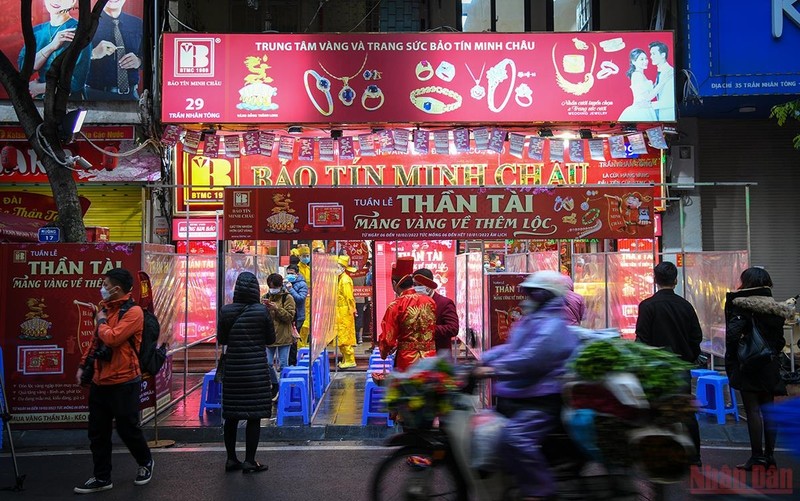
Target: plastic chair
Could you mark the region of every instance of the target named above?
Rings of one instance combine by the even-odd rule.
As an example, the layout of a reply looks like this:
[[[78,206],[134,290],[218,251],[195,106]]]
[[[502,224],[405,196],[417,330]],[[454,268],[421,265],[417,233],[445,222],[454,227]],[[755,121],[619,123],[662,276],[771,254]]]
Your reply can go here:
[[[310,357],[310,351],[308,347],[302,347],[304,348],[299,348],[297,352],[297,360],[299,361],[307,359]]]
[[[362,426],[366,426],[370,418],[385,418],[389,427],[395,426],[393,422],[389,417],[389,414],[385,407],[383,400],[385,395],[385,388],[378,386],[371,377],[368,377],[365,385],[364,398],[362,412],[362,418],[361,422]]]
[[[213,369],[206,373],[203,379],[199,413],[199,417],[203,417],[204,410],[209,409],[221,409],[222,407],[221,399],[222,391],[222,385],[214,381],[216,373],[216,369]]]
[[[277,418],[276,422],[277,426],[283,426],[285,417],[302,417],[304,426],[310,424],[310,414],[308,404],[308,389],[307,380],[300,377],[286,377],[281,379],[279,386],[279,394],[277,408]]]
[[[718,371],[707,369],[693,369],[690,371],[692,379],[696,379],[703,376],[710,375],[719,375]]]
[[[697,413],[715,415],[717,419],[717,424],[725,424],[727,415],[732,414],[737,422],[739,421],[738,407],[735,392],[730,386],[728,377],[723,375],[706,375],[698,378],[697,385],[697,397],[701,406]],[[724,392],[726,386],[730,396],[730,406],[726,406]],[[711,390],[707,390],[710,386]]]

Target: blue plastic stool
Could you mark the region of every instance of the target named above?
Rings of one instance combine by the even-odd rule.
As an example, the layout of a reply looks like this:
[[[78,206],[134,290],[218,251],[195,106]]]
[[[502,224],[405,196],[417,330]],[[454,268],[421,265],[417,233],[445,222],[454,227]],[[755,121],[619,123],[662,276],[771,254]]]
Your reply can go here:
[[[717,419],[717,424],[725,424],[727,414],[732,414],[737,422],[739,421],[737,402],[735,391],[730,386],[728,377],[723,375],[706,375],[698,378],[697,385],[697,397],[701,406],[697,413],[715,415]],[[726,385],[730,396],[731,405],[727,407],[725,403],[724,392]],[[707,390],[709,386],[713,389],[711,391]]]
[[[297,359],[298,361],[306,359],[308,359],[310,355],[310,351],[308,347],[302,347],[304,348],[299,348],[297,352]]]
[[[304,426],[310,424],[310,414],[308,404],[308,389],[307,380],[299,377],[286,377],[281,379],[279,386],[279,395],[277,407],[277,426],[283,426],[285,417],[302,417]]]
[[[692,378],[696,379],[703,376],[710,375],[719,375],[718,371],[707,369],[694,369],[690,371],[690,373]]]
[[[317,401],[321,400],[324,390],[324,377],[325,379],[323,363],[321,358],[316,358],[312,364],[312,390],[314,393],[314,399]]]
[[[324,371],[324,387],[327,388],[330,384],[331,381],[330,376],[330,364],[328,355],[327,350],[323,350],[321,353],[319,358],[321,358]]]
[[[216,373],[216,369],[213,369],[207,373],[206,373],[203,379],[200,406],[199,413],[199,417],[203,417],[204,410],[209,409],[221,409],[222,407],[221,399],[222,391],[222,386],[214,381]]]
[[[367,370],[371,372],[374,371],[379,371],[385,368],[386,372],[391,372],[393,368],[393,363],[389,361],[385,361],[381,360],[382,361],[377,361],[370,364]]]
[[[370,376],[366,382],[365,388],[361,422],[362,426],[366,426],[370,418],[385,418],[389,427],[395,426],[393,422],[389,417],[389,413],[385,410],[385,406],[383,401],[385,394],[385,389],[377,385]]]

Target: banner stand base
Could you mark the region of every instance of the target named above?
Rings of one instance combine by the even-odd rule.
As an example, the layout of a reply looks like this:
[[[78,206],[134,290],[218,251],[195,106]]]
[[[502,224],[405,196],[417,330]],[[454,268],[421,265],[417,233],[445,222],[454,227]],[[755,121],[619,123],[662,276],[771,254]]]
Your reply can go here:
[[[149,448],[153,449],[156,448],[168,448],[174,446],[176,442],[173,440],[158,439],[156,440],[152,440],[147,442]]]

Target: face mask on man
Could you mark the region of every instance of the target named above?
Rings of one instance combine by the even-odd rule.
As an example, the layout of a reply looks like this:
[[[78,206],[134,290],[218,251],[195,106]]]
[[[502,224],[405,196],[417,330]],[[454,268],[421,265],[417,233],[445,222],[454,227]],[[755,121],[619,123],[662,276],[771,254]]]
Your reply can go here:
[[[274,295],[280,293],[281,289],[279,288],[269,288],[269,293]]]
[[[426,286],[420,285],[414,285],[414,290],[419,294],[425,295],[429,295],[429,290]]]
[[[342,274],[345,270],[345,268],[343,266],[339,265],[337,265],[337,269],[336,270],[337,274]]]
[[[310,257],[306,256],[300,258],[300,261],[305,264],[309,264],[311,260]]]
[[[297,275],[293,274],[288,274],[287,273],[286,278],[289,282],[295,282],[297,278]]]
[[[111,291],[104,286],[102,286],[100,290],[101,298],[105,301],[109,300],[113,294]],[[112,287],[113,290],[116,287]]]

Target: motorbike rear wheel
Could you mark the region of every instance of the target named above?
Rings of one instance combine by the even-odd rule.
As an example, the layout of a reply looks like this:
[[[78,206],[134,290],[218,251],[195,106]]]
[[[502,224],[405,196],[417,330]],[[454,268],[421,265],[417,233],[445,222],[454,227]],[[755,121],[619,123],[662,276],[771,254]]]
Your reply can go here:
[[[428,499],[462,501],[467,499],[466,487],[452,459],[433,460],[433,451],[418,447],[406,446],[395,451],[378,465],[372,477],[370,490],[373,501],[399,501]]]

